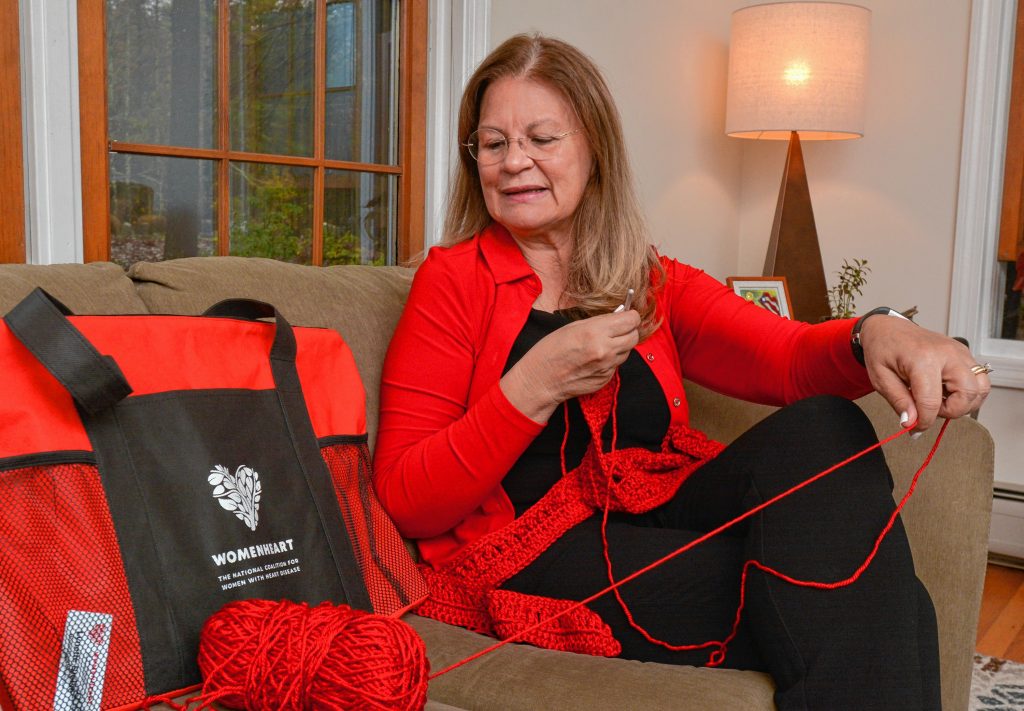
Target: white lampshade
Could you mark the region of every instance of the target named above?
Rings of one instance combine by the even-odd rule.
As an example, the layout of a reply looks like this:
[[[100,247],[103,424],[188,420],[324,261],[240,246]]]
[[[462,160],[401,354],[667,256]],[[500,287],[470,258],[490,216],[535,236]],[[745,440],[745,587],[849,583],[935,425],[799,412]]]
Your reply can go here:
[[[734,12],[732,18],[726,121],[726,133],[731,136],[756,139],[789,139],[791,131],[797,131],[801,140],[830,140],[863,137],[870,19],[870,10],[856,5],[819,2],[788,2],[752,6]]]

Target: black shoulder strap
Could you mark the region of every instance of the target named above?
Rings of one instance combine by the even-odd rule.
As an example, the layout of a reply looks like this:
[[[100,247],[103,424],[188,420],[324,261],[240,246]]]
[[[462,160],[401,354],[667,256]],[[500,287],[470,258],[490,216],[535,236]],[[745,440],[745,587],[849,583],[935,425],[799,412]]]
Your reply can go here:
[[[117,364],[111,357],[101,354],[66,317],[70,310],[42,289],[36,288],[3,318],[14,335],[69,392],[77,404],[87,413],[94,415],[112,406],[130,394],[132,390]]]

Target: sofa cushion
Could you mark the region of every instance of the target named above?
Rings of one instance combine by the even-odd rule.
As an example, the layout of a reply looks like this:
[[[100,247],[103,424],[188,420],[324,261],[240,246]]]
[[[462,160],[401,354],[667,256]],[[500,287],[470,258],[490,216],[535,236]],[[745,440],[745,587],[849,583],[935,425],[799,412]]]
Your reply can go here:
[[[136,282],[138,294],[151,313],[198,314],[213,304],[228,298],[250,298],[272,303],[295,326],[329,327],[339,331],[352,350],[367,392],[367,425],[371,449],[376,431],[380,375],[385,352],[403,307],[411,282],[413,270],[399,267],[380,267],[353,265],[325,267],[295,265],[268,259],[231,257],[207,258],[199,257],[152,263],[135,263],[127,273]]]
[[[700,668],[597,657],[510,644],[431,681],[429,698],[463,708],[491,711],[534,711],[538,709],[586,709],[590,711],[618,711],[637,708],[647,711],[676,710],[682,708],[724,711],[745,711],[774,708],[774,687],[768,675],[756,672]],[[425,641],[432,674],[493,644],[493,639],[415,615],[407,615],[402,619],[409,623]]]
[[[0,314],[5,314],[36,287],[41,287],[78,314],[134,314],[147,312],[146,306],[136,293],[133,284],[120,266],[107,262],[84,264],[39,265],[9,264],[0,265]]]

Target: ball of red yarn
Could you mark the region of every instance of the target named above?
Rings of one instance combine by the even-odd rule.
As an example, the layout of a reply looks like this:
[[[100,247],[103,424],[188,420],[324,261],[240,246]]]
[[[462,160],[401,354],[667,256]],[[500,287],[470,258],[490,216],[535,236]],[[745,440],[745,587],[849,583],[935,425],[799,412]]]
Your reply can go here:
[[[228,604],[208,619],[201,632],[198,662],[204,679],[201,701],[249,711],[321,709],[418,711],[425,708],[429,667],[422,639],[408,625],[395,618],[365,612],[327,602],[314,606],[286,601],[248,600]]]

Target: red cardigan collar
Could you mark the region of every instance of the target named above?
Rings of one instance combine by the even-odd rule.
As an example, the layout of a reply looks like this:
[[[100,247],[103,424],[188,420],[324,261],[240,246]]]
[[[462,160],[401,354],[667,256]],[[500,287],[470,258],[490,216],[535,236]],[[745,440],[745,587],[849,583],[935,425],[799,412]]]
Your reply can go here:
[[[516,242],[506,228],[497,222],[493,222],[479,234],[479,247],[482,255],[497,284],[512,282],[522,278],[534,276],[534,272],[527,262]]]

